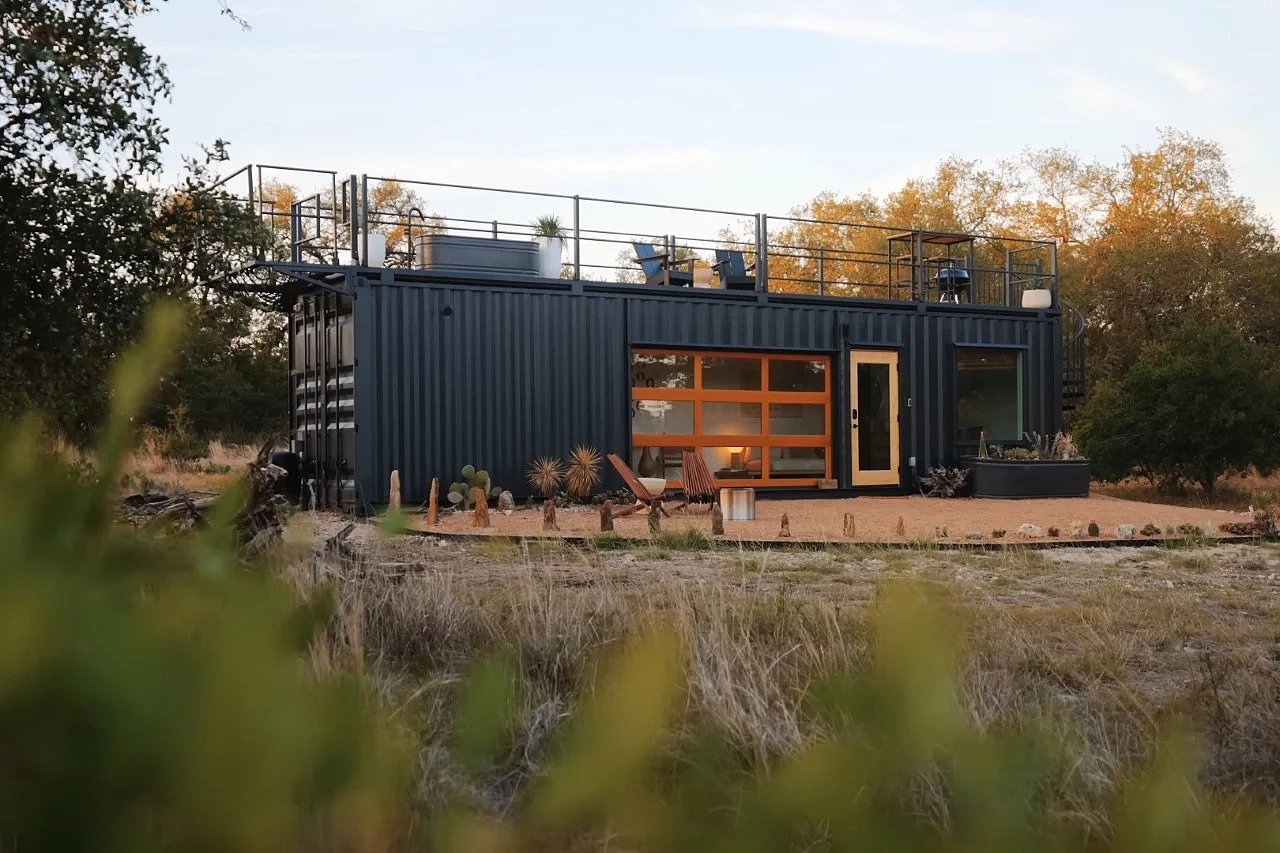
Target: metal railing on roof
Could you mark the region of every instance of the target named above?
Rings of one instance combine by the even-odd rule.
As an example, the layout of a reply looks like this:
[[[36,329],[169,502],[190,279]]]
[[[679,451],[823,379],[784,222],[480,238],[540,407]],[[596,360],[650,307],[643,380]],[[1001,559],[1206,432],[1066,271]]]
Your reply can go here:
[[[712,256],[717,248],[739,251],[755,278],[756,290],[879,299],[914,300],[954,297],[953,275],[943,278],[940,269],[963,269],[967,302],[1018,307],[1026,290],[1049,290],[1054,307],[1059,301],[1055,243],[983,234],[950,234],[878,225],[523,190],[352,174],[285,166],[251,165],[230,174],[219,183],[234,197],[243,200],[281,239],[259,248],[259,259],[358,265],[370,258],[369,234],[388,234],[387,266],[414,267],[414,234],[443,232],[500,239],[533,240],[538,236],[532,220],[549,209],[567,223],[564,236],[570,256],[562,265],[562,278],[603,281],[644,281],[633,256],[633,243],[651,243],[669,257],[692,259],[697,282],[707,286],[714,281]],[[412,196],[385,192],[393,183],[416,193],[427,190],[435,197],[429,204],[406,204]],[[309,194],[298,198],[285,191],[295,181],[307,182]],[[377,196],[395,196],[379,206]],[[232,189],[243,185],[244,196]]]

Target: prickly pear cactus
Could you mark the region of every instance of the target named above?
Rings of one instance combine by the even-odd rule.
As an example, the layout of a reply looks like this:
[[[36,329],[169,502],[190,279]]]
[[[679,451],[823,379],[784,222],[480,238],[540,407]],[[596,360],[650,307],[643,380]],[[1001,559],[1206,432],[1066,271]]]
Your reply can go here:
[[[448,500],[455,508],[472,509],[478,496],[483,496],[486,500],[491,497],[497,497],[504,491],[501,487],[493,484],[487,471],[482,469],[478,471],[473,465],[467,464],[461,470],[461,479],[451,484],[447,493]]]

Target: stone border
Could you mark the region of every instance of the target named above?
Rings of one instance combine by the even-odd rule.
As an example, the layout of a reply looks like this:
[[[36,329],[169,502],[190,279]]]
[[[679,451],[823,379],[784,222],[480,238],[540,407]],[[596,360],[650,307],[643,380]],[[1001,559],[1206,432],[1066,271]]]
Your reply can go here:
[[[944,541],[932,540],[900,541],[846,540],[838,539],[817,541],[783,538],[764,540],[735,539],[707,535],[707,540],[713,544],[752,550],[786,549],[791,550],[821,550],[840,546],[877,548],[906,551],[958,551],[1048,550],[1074,548],[1142,547],[1245,544],[1280,541],[1280,537],[1272,535],[1216,536],[1199,539],[1179,538],[1136,538],[1130,539],[1100,538],[1046,540],[1013,538],[1004,540],[976,541]],[[499,542],[515,545],[525,542],[550,542],[589,547],[598,538],[611,536],[607,533],[596,536],[563,536],[461,533],[410,529],[403,529],[398,534],[466,543]],[[656,543],[647,537],[627,537],[614,534],[614,538],[630,547],[643,547]]]

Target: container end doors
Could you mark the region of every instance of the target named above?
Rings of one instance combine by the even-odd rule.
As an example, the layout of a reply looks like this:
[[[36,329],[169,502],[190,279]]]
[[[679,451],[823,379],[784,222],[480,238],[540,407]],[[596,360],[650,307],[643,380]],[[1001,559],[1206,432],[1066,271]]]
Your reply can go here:
[[[897,351],[854,351],[850,354],[852,482],[853,487],[900,484],[900,451],[898,355]]]

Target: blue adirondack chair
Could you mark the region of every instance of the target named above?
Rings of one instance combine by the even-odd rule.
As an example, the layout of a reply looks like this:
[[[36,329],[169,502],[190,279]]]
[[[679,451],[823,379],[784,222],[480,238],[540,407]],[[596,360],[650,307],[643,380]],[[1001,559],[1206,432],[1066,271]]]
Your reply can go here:
[[[680,286],[692,286],[694,277],[692,271],[693,259],[677,260],[670,260],[666,252],[660,252],[651,244],[637,242],[633,244],[637,260],[646,278],[646,284],[658,284]],[[689,271],[678,270],[671,267],[689,264]]]
[[[716,262],[713,266],[726,290],[756,290],[756,277],[748,272],[743,253],[737,250],[715,249]]]

